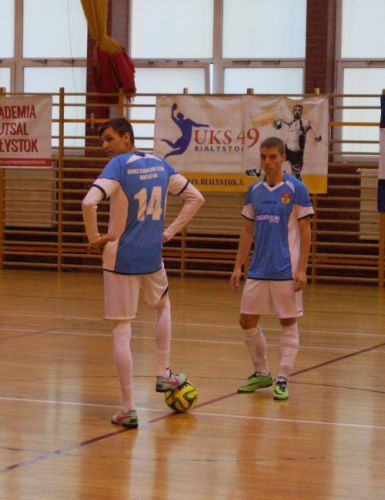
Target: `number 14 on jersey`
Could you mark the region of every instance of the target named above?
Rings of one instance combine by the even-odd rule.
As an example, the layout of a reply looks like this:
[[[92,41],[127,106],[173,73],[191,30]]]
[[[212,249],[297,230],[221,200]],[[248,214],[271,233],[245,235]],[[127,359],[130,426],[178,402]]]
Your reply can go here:
[[[146,215],[151,216],[152,220],[160,220],[162,213],[162,186],[154,186],[148,199],[147,189],[143,188],[135,194],[134,198],[138,201],[138,207],[137,220],[144,221]]]

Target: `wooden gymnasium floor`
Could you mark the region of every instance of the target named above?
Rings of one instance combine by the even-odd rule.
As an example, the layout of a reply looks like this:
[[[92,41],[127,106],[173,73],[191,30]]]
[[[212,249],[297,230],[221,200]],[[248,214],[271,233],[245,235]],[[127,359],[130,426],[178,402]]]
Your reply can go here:
[[[151,311],[143,304],[134,326],[135,385],[140,425],[138,430],[126,430],[110,425],[109,418],[119,404],[119,391],[112,357],[109,324],[102,320],[102,284],[100,274],[2,270],[0,274],[1,317],[0,324],[1,373],[0,398],[0,499],[221,499],[385,499],[385,291],[375,287],[332,285],[309,286],[305,295],[305,316],[300,322],[302,346],[290,387],[290,400],[283,402],[272,401],[271,388],[249,395],[236,395],[236,386],[252,372],[237,324],[240,295],[230,291],[227,280],[170,278],[174,322],[173,367],[186,372],[199,391],[199,406],[189,414],[171,415],[161,396],[154,391],[154,346]],[[278,330],[274,317],[263,320],[267,338],[272,370],[276,374]]]

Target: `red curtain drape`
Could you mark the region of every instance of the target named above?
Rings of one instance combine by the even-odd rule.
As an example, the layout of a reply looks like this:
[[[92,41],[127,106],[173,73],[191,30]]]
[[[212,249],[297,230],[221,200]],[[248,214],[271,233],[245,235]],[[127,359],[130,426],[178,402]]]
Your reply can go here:
[[[123,47],[115,40],[111,37],[107,35],[108,0],[81,0],[82,6],[87,20],[90,36],[96,41],[93,60],[93,74],[96,91],[102,93],[115,93],[122,87],[126,95],[129,99],[133,97],[136,91],[135,80],[135,69],[132,61]],[[104,101],[115,102],[117,98],[113,96],[103,99]]]

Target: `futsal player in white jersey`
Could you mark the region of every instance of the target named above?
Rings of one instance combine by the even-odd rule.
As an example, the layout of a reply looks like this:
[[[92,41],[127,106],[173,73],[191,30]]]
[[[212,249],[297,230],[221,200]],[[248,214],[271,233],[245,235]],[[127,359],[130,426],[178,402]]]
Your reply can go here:
[[[112,423],[128,427],[138,427],[138,419],[133,394],[133,363],[130,345],[131,335],[131,322],[136,316],[140,291],[142,290],[145,301],[155,308],[155,330],[157,361],[156,391],[164,392],[182,385],[186,380],[186,375],[172,372],[170,368],[171,318],[167,278],[162,259],[162,242],[167,242],[189,222],[204,202],[203,196],[181,175],[176,172],[165,160],[154,155],[135,150],[133,127],[125,118],[114,118],[101,125],[99,133],[104,151],[111,159],[91,187],[82,202],[83,218],[91,250],[103,251],[103,265],[105,318],[113,321],[113,348],[123,401],[122,411],[111,418]],[[167,229],[163,228],[167,192],[181,196],[184,203],[177,217]],[[107,199],[111,202],[107,235],[100,235],[97,222],[97,207],[100,202]]]
[[[231,285],[234,290],[239,288],[242,269],[254,239],[254,248],[251,262],[242,295],[240,311],[240,324],[244,334],[244,340],[250,355],[254,371],[244,384],[238,388],[238,392],[247,393],[273,385],[273,381],[268,364],[265,338],[259,323],[261,315],[275,314],[279,319],[281,327],[279,371],[273,387],[274,399],[283,400],[288,398],[288,380],[293,368],[299,345],[297,318],[303,315],[302,300],[302,291],[307,281],[306,272],[311,240],[310,218],[314,213],[308,193],[304,184],[294,177],[283,172],[283,164],[285,160],[285,145],[278,137],[269,137],[262,142],[260,148],[261,162],[264,178],[249,187],[242,213],[245,220],[240,236],[239,245],[234,268],[231,278]]]

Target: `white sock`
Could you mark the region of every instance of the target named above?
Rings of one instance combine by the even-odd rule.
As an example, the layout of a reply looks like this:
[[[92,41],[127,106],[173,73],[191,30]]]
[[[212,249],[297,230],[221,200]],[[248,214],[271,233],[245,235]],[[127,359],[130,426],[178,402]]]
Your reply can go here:
[[[130,344],[131,336],[131,326],[130,321],[118,321],[113,328],[113,344],[114,354],[118,375],[123,401],[123,407],[124,411],[127,411],[135,409],[135,405],[133,397],[133,362]]]
[[[257,327],[243,330],[244,336],[244,341],[247,348],[253,365],[256,372],[259,372],[264,375],[268,375],[270,370],[269,369],[267,358],[267,353],[265,337],[261,328],[258,325]]]
[[[161,301],[159,305],[156,308],[155,336],[156,338],[157,368],[157,375],[168,378],[170,374],[169,366],[170,368],[170,358],[171,336],[171,303],[167,294]]]
[[[280,362],[278,378],[283,377],[287,379],[293,370],[296,357],[298,352],[299,346],[299,338],[298,325],[299,324],[295,323],[289,326],[282,327],[282,331],[280,341]]]

